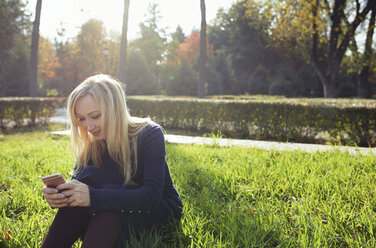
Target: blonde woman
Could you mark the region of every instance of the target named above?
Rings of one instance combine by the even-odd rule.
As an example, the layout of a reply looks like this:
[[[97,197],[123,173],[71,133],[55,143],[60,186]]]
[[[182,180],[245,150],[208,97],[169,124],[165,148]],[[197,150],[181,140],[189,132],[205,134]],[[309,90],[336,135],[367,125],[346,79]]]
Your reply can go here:
[[[70,247],[80,236],[83,241],[82,247],[121,247],[122,242],[129,239],[130,230],[134,230],[136,234],[144,230],[158,229],[164,224],[173,219],[180,219],[182,211],[182,202],[172,182],[165,156],[165,146],[163,133],[160,127],[148,119],[137,118],[130,116],[126,103],[125,96],[121,83],[107,75],[100,75],[91,76],[75,88],[68,98],[68,109],[71,125],[71,143],[76,162],[73,179],[54,188],[45,187],[43,190],[46,200],[51,207],[59,209],[51,226],[43,242],[41,247]]]

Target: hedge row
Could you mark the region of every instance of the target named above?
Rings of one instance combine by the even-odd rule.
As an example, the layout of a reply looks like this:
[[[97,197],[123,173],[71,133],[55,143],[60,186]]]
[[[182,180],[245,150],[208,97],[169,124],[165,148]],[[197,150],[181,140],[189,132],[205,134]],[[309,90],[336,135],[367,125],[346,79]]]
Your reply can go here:
[[[41,98],[21,97],[8,97],[4,98],[0,98],[0,124],[3,128],[11,120],[16,122],[16,125],[26,125],[24,124],[34,125],[38,122],[41,122],[43,124],[47,124],[49,119],[54,113],[56,108],[62,107],[65,99],[56,97]]]
[[[203,99],[191,98],[130,96],[127,101],[133,115],[143,117],[148,115],[167,129],[177,129],[193,131],[204,133],[215,133],[219,131],[228,137],[269,140],[317,143],[332,142],[362,146],[376,146],[376,100],[326,99],[300,99],[260,97],[247,97],[243,99],[232,99],[228,97],[220,99]],[[47,123],[48,119],[54,112],[55,108],[64,106],[65,98],[0,98],[0,119],[2,126],[8,120],[14,120],[18,124],[22,124],[29,119],[31,124],[35,124],[37,120],[43,120]]]
[[[238,100],[177,98],[153,97],[128,97],[128,104],[134,115],[141,116],[150,116],[166,128],[197,131],[203,133],[222,132],[226,137],[299,142],[318,143],[330,142],[362,146],[376,146],[376,101],[372,100],[330,99],[295,99],[259,98]]]

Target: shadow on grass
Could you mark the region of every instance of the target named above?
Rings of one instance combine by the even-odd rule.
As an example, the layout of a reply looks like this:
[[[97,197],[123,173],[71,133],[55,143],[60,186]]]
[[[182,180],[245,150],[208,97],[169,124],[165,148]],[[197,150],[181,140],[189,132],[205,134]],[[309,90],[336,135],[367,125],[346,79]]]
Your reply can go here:
[[[271,209],[260,208],[249,195],[243,194],[233,187],[234,182],[233,178],[226,173],[219,173],[211,168],[210,163],[206,164],[202,164],[210,160],[208,154],[202,155],[203,158],[196,159],[193,154],[188,154],[177,145],[171,145],[168,152],[174,155],[167,158],[169,163],[172,176],[182,198],[184,207],[181,229],[175,229],[170,239],[166,242],[162,238],[162,247],[187,247],[191,245],[194,247],[274,247],[286,245],[285,235],[282,226],[273,219],[273,214]],[[174,246],[167,246],[172,243]]]

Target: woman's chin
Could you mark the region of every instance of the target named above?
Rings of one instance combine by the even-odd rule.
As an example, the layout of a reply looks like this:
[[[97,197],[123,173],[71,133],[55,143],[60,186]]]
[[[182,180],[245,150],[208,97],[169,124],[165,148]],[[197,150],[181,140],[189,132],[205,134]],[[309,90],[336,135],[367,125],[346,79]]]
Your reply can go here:
[[[99,141],[104,140],[107,138],[101,133],[97,134],[99,135],[93,135],[91,134],[93,140]]]
[[[103,136],[97,136],[99,137],[94,136],[93,139],[97,141],[105,140],[105,137]]]

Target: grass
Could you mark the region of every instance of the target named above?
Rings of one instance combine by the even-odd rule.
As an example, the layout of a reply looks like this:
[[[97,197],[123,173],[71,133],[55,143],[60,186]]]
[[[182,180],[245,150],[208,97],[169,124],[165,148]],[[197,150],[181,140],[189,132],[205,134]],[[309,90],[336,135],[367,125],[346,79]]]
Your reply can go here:
[[[175,184],[182,197],[184,204],[184,215],[180,225],[169,225],[163,231],[163,235],[153,234],[144,234],[141,242],[133,241],[131,247],[376,247],[376,200],[374,196],[376,188],[376,158],[371,155],[352,156],[348,154],[338,152],[316,153],[266,151],[253,148],[179,145],[167,144],[167,158]],[[70,152],[69,137],[54,136],[40,129],[32,132],[14,132],[2,135],[0,139],[0,212],[0,247],[39,247],[56,211],[50,208],[44,200],[41,191],[43,184],[39,177],[51,173],[61,172],[68,178],[74,162]],[[78,241],[75,247],[79,247]]]

